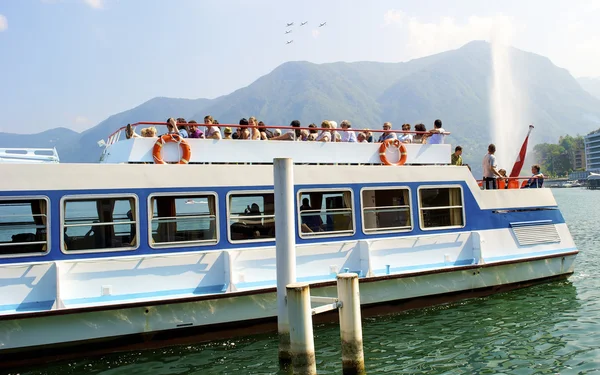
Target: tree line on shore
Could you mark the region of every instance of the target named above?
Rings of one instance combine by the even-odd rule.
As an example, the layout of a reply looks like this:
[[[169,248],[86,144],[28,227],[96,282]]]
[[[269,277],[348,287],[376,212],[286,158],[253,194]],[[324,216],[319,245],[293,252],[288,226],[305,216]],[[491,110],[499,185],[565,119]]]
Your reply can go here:
[[[575,160],[576,156],[579,152],[584,150],[584,137],[579,135],[574,136],[566,135],[560,137],[557,144],[547,143],[537,144],[534,148],[535,156],[542,168],[543,173],[551,177],[567,176],[571,172],[575,171]],[[585,163],[582,168],[576,170],[585,170]],[[582,158],[586,159],[583,153]]]

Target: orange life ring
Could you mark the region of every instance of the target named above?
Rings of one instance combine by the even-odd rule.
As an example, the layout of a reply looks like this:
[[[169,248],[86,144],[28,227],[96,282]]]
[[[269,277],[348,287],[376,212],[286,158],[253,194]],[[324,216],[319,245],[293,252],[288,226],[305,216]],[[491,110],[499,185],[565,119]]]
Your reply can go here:
[[[404,165],[407,159],[407,150],[403,143],[396,139],[389,139],[387,140],[383,141],[379,149],[379,153],[381,162],[387,165],[395,166]],[[398,162],[393,163],[388,160],[386,156],[386,149],[391,145],[399,149],[400,154],[400,158]]]
[[[167,164],[162,158],[162,148],[164,144],[171,142],[177,143],[180,147],[183,153],[181,158],[177,164],[188,164],[190,160],[191,156],[191,150],[189,144],[180,135],[176,134],[166,134],[159,137],[155,144],[153,148],[153,158],[155,164]]]

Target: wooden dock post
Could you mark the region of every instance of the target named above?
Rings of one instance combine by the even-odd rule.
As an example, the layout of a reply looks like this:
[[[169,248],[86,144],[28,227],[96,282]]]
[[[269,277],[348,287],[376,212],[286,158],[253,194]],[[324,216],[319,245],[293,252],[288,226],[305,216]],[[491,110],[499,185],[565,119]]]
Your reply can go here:
[[[341,307],[339,307],[339,314],[343,373],[345,375],[354,375],[365,374],[364,354],[363,347],[359,288],[358,275],[354,273],[337,274],[337,284],[338,298],[341,303]]]
[[[292,370],[294,375],[317,375],[312,318],[310,291],[309,284],[305,283],[293,283],[287,285],[287,302],[290,327],[290,346]]]

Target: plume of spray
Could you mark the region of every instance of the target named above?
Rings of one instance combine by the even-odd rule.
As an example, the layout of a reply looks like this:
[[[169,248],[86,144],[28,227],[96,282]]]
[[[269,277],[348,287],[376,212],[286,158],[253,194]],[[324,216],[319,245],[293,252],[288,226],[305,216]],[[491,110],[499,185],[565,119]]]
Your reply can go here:
[[[515,71],[520,67],[514,66],[512,56],[515,50],[510,47],[513,36],[512,29],[499,23],[493,25],[491,29],[491,39],[492,77],[490,99],[492,134],[492,141],[496,146],[496,156],[499,168],[510,170],[516,159],[523,140],[528,130],[528,126],[531,122],[527,115],[528,109],[527,96],[522,85],[515,77]]]

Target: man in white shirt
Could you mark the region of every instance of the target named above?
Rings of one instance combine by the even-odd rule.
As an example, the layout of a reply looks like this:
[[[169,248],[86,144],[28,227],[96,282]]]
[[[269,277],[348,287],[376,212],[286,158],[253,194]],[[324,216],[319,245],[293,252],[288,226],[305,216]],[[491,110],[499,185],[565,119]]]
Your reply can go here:
[[[411,125],[407,123],[402,125],[402,132],[401,134],[398,138],[399,141],[403,143],[412,143],[413,138],[413,134],[408,133],[411,129]]]
[[[434,121],[434,129],[429,132],[432,135],[430,135],[427,143],[432,144],[443,144],[444,142],[445,136],[444,132],[446,131],[442,128],[442,122],[439,118]]]
[[[496,150],[495,144],[490,144],[488,147],[488,153],[484,156],[482,165],[483,169],[483,189],[497,189],[497,177],[502,177],[497,168],[496,159],[494,154]]]
[[[354,131],[350,130],[351,126],[351,125],[350,121],[346,120],[344,120],[340,123],[340,127],[344,130],[341,133],[341,142],[357,142],[357,140],[356,135]]]
[[[381,143],[389,139],[397,139],[397,138],[396,134],[392,132],[392,126],[391,122],[386,122],[383,124],[383,128],[384,132],[381,135],[378,140],[378,143]]]

